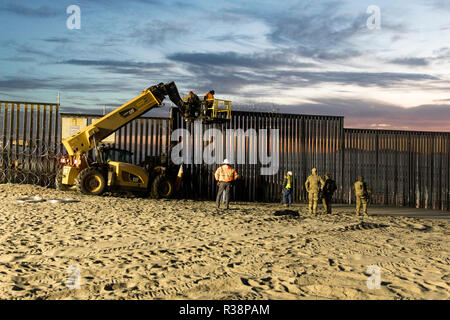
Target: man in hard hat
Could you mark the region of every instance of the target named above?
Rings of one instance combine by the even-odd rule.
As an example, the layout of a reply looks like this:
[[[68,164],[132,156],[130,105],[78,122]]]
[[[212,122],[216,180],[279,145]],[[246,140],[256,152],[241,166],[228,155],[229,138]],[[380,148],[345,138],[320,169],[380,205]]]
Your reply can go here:
[[[332,198],[334,193],[337,189],[337,187],[335,181],[331,179],[331,174],[327,172],[324,176],[325,180],[325,183],[322,189],[322,201],[325,211],[325,213],[330,214],[332,213],[331,202],[332,204]]]
[[[191,90],[188,95],[184,100],[189,102],[185,104],[185,112],[184,116],[186,120],[189,120],[196,119],[200,116],[201,110],[201,102],[198,96]]]
[[[356,215],[359,216],[360,214],[360,208],[362,203],[363,210],[363,214],[364,216],[368,216],[367,211],[367,204],[370,198],[371,192],[364,180],[363,176],[359,176],[357,181],[354,184],[353,188],[355,193],[356,203]]]
[[[233,182],[239,177],[235,169],[231,167],[228,159],[225,159],[222,165],[216,170],[215,174],[215,178],[218,182],[219,189],[216,200],[216,204],[217,208],[220,208],[220,202],[223,192],[225,192],[225,205],[227,210],[229,207],[229,198],[231,186]]]
[[[324,182],[322,178],[317,174],[317,170],[318,169],[314,168],[312,170],[312,174],[308,177],[305,183],[305,187],[307,192],[308,192],[309,206],[309,214],[317,214],[317,207],[319,192],[320,189],[319,184],[323,187],[324,186]]]
[[[283,186],[283,202],[285,207],[289,207],[292,203],[292,183],[293,185],[292,176],[292,172],[290,171],[289,170],[285,176],[284,175]]]
[[[208,110],[213,107],[214,101],[214,96],[215,92],[213,89],[206,94],[204,95],[205,107],[205,115],[209,117],[212,116],[212,110]]]

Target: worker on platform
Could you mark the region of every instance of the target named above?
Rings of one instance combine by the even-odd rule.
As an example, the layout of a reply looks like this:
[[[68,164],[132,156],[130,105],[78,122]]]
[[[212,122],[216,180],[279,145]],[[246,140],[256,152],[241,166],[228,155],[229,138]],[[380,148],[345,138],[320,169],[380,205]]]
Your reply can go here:
[[[212,108],[214,104],[214,97],[215,91],[213,90],[211,90],[204,96],[205,106],[204,114],[208,117],[211,117],[212,115],[212,110],[209,109]]]
[[[215,175],[215,179],[217,180],[219,188],[216,200],[216,204],[217,208],[220,208],[220,201],[223,193],[225,192],[225,203],[226,209],[229,209],[230,190],[233,182],[239,177],[235,169],[231,167],[229,160],[225,159],[222,165],[216,170]]]
[[[308,177],[305,183],[305,187],[307,192],[308,192],[309,206],[309,214],[317,214],[317,205],[319,196],[319,192],[320,188],[324,186],[324,182],[322,178],[317,174],[317,170],[318,169],[314,168],[312,170],[312,174]]]
[[[366,186],[368,185],[364,182],[364,178],[361,176],[359,176],[357,181],[354,184],[353,188],[355,193],[356,201],[356,215],[359,216],[360,214],[360,208],[362,203],[363,210],[363,214],[364,216],[368,216],[367,211],[367,205],[370,199],[371,194],[371,190]]]
[[[184,118],[190,118],[191,116],[191,103],[188,103],[193,99],[194,91],[189,91],[188,96],[182,100],[184,100],[188,102],[184,105],[185,107],[184,113]]]
[[[201,108],[201,103],[199,97],[193,92],[195,91],[189,91],[188,95],[185,99],[187,103],[185,105],[186,110],[185,111],[185,118],[188,119],[196,119],[200,116]]]
[[[292,172],[290,171],[289,170],[285,176],[284,175],[283,186],[283,203],[285,207],[290,207],[288,206],[292,205],[292,187],[293,183],[292,176]]]
[[[332,198],[334,193],[337,189],[337,187],[335,181],[331,179],[331,174],[327,172],[324,176],[325,180],[325,183],[322,189],[321,195],[322,201],[325,211],[326,214],[331,214],[332,212],[332,206],[331,208]]]

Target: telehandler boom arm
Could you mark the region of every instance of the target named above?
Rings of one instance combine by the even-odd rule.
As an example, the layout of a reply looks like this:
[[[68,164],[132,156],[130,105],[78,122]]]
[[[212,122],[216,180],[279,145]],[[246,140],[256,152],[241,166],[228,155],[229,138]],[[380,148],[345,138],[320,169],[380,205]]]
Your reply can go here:
[[[62,142],[70,156],[74,156],[83,154],[95,148],[96,144],[125,125],[152,109],[156,107],[160,107],[165,96],[169,96],[170,99],[183,113],[189,102],[183,101],[179,95],[178,90],[174,82],[169,82],[165,84],[161,83],[155,86],[152,86],[145,90],[140,95],[108,114],[97,120],[87,127],[74,135],[63,140]]]

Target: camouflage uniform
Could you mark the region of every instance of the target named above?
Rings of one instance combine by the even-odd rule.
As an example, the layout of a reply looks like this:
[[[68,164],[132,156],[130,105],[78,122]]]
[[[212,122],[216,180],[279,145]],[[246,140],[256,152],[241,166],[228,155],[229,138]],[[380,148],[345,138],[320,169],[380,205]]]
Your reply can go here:
[[[324,182],[322,178],[316,173],[316,169],[313,169],[311,174],[307,179],[305,183],[306,191],[308,192],[309,206],[309,213],[316,214],[317,212],[317,206],[319,195],[319,182],[323,187],[324,183]]]
[[[362,204],[363,210],[363,215],[367,217],[367,205],[368,199],[370,195],[370,191],[367,186],[365,182],[363,181],[362,177],[359,177],[358,181],[354,183],[354,189],[356,200],[356,215],[359,216],[360,214],[360,209]]]

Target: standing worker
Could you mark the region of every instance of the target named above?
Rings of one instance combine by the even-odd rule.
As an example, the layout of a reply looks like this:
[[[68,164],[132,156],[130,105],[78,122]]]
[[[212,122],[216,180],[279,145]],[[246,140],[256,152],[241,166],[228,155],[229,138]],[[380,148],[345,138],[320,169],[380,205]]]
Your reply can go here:
[[[306,191],[308,192],[309,204],[309,213],[312,214],[316,214],[317,212],[317,206],[320,186],[319,188],[319,182],[323,188],[324,182],[322,178],[318,175],[317,174],[317,170],[318,169],[314,168],[312,170],[312,174],[308,177],[305,183]]]
[[[238,175],[235,169],[230,166],[228,159],[223,160],[223,165],[218,168],[215,173],[215,178],[218,182],[219,187],[218,192],[216,199],[216,204],[217,208],[220,208],[220,203],[221,197],[223,192],[225,192],[225,201],[226,209],[229,209],[229,205],[230,191],[232,182],[238,178]]]
[[[283,202],[285,207],[289,207],[292,203],[292,172],[290,171],[289,170],[285,176],[284,175],[283,186]]]
[[[362,176],[359,176],[357,182],[355,182],[353,188],[355,193],[356,201],[356,215],[359,216],[360,214],[360,209],[362,203],[363,209],[363,214],[364,216],[368,216],[367,211],[367,204],[370,198],[371,192],[364,180]]]
[[[326,214],[331,214],[332,212],[331,204],[333,195],[337,188],[335,181],[331,179],[331,175],[328,173],[324,174],[325,179],[325,183],[322,189],[322,201],[325,211]]]
[[[205,116],[212,116],[212,110],[208,110],[213,107],[214,101],[214,96],[215,92],[214,90],[210,90],[204,97],[205,105]]]
[[[201,109],[201,102],[198,96],[191,90],[188,95],[184,100],[188,101],[189,102],[186,106],[185,115],[183,116],[187,119],[193,118],[195,119],[200,115]]]

